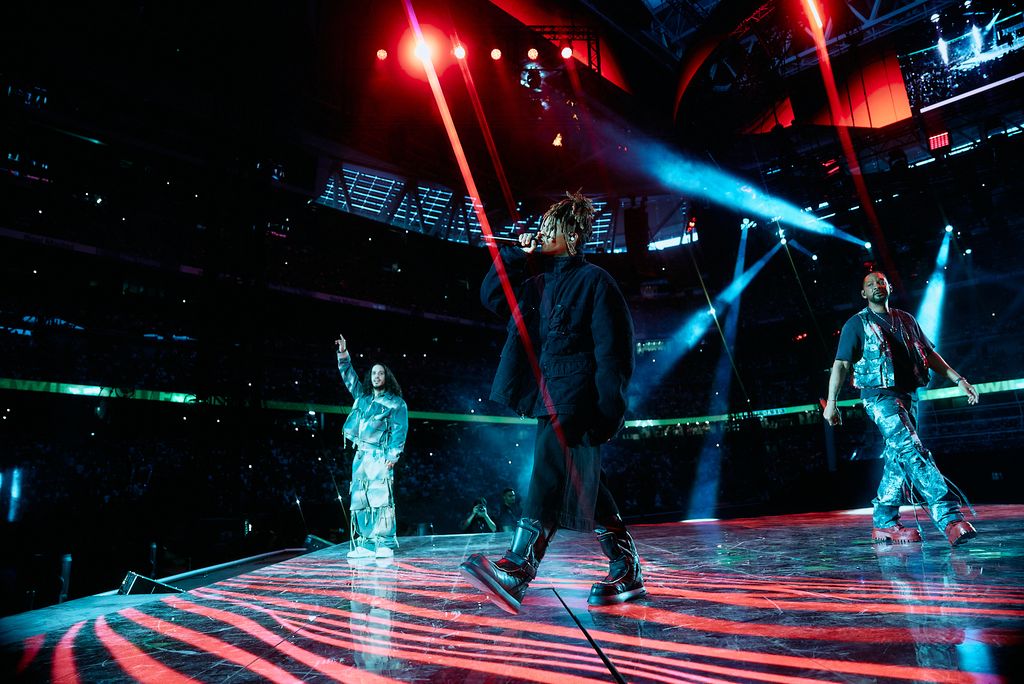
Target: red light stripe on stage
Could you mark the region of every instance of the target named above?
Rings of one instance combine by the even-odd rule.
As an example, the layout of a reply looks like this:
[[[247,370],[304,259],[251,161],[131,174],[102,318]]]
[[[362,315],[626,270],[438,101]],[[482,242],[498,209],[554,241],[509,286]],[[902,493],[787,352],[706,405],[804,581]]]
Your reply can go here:
[[[403,631],[409,628],[408,622],[396,631],[397,624],[388,624],[387,619],[380,621],[381,627],[362,625],[344,624],[339,621],[320,617],[315,623],[301,622],[306,616],[277,611],[272,612],[281,620],[283,615],[294,615],[296,619],[285,619],[292,627],[308,629],[333,636],[348,634],[355,639],[373,638],[360,636],[359,632],[405,641],[405,648],[438,650],[442,653],[451,654],[451,646],[455,644],[472,650],[472,657],[490,657],[505,661],[514,656],[536,656],[538,644],[536,640],[504,638],[498,644],[492,635],[469,632],[454,632],[455,638],[449,638],[453,634],[446,631],[442,640],[437,629],[427,627],[422,630],[430,633],[424,636]],[[546,659],[529,661],[553,663],[550,646],[560,647],[558,657],[570,661],[581,661],[598,665],[598,672],[606,669],[591,647],[577,646],[570,644],[545,644]],[[359,618],[364,614],[355,614],[352,618]]]
[[[104,617],[100,616],[95,620],[94,627],[96,635],[111,654],[118,665],[127,675],[140,682],[152,682],[156,684],[184,684],[193,680],[153,658],[126,639],[119,635],[110,628]]]
[[[732,592],[705,592],[663,588],[657,591],[655,595],[669,596],[744,607],[849,613],[865,613],[918,614],[941,615],[948,614],[985,615],[1007,617],[1024,617],[1024,610],[985,608],[968,608],[955,606],[911,605],[903,605],[898,603],[815,601],[774,600],[760,594]]]
[[[520,648],[511,648],[503,638],[501,644],[495,644],[492,639],[491,643],[459,644],[475,650],[463,654],[461,658],[470,658],[478,662],[485,660],[489,662],[506,663],[511,659],[520,664],[533,664],[603,673],[607,670],[590,647],[577,647],[584,652],[579,655],[564,653],[557,654],[561,660],[553,660],[549,643],[544,645],[545,657],[538,657],[538,643],[532,640],[520,640],[524,645]],[[415,637],[406,633],[397,632],[386,628],[365,629],[380,636],[380,641],[389,646],[395,638],[429,645],[405,644],[403,648],[422,653],[451,656],[452,640],[446,638],[440,642],[436,635],[431,636]],[[701,682],[725,682],[683,672],[678,669],[672,669],[633,662],[630,666],[616,663],[618,671],[630,674],[644,675],[646,679],[670,683],[686,681]],[[336,621],[320,618],[313,624],[284,619],[283,624],[291,628],[327,635],[351,634],[352,638],[361,642],[367,638],[351,633],[351,626],[341,625],[341,630],[326,628],[322,623]]]
[[[283,582],[265,583],[243,582],[226,580],[217,584],[219,586],[228,586],[236,588],[271,591],[277,593],[284,591],[297,591],[309,587],[323,586],[323,582]],[[480,595],[479,593],[444,591],[435,591],[409,588],[388,584],[388,590],[398,593],[431,598],[477,603]],[[447,581],[447,586],[451,587],[455,580],[454,576]],[[321,590],[327,595],[332,595],[337,590]],[[367,584],[364,588],[371,588],[376,585]]]
[[[832,659],[771,654],[757,651],[711,647],[629,636],[616,633],[591,630],[591,635],[600,643],[619,644],[634,649],[638,647],[665,652],[709,657],[726,660],[807,670],[820,670],[869,676],[957,683],[978,682],[1002,682],[1000,677],[982,673],[966,672],[858,661],[845,661]],[[459,614],[458,621],[466,624],[536,633],[576,640],[580,636],[576,630],[517,619],[509,619]],[[346,597],[350,600],[367,602],[372,598],[374,606],[381,609],[434,620],[452,621],[451,615],[443,611],[407,605],[379,597],[370,597],[354,594]],[[783,681],[775,679],[760,679],[755,672],[737,671],[746,677],[763,681]],[[705,665],[687,661],[688,668]],[[630,657],[637,657],[633,651],[619,653]],[[318,611],[331,612],[327,607],[315,607]],[[250,595],[238,594],[241,599],[251,599]],[[312,590],[304,590],[298,593],[318,593]],[[795,678],[787,681],[809,681],[805,679]],[[678,661],[665,661],[679,666]],[[611,654],[607,647],[602,646],[607,654]]]
[[[854,586],[840,588],[816,587],[820,591],[808,591],[782,585],[733,582],[706,583],[683,581],[675,584],[660,581],[656,583],[647,583],[648,589],[654,593],[673,591],[673,586],[695,587],[712,591],[721,588],[740,589],[772,597],[805,597],[849,602],[870,599],[896,599],[902,601],[1013,604],[1024,604],[1024,599],[997,594],[974,596],[964,596],[961,588],[947,588],[941,592],[930,589],[915,589],[908,587],[906,591],[894,591],[892,586],[884,588],[858,588]],[[972,586],[972,590],[984,591],[982,587]]]
[[[463,621],[466,616],[460,615],[455,619],[451,619],[441,628],[436,621],[428,625],[419,625],[388,617],[382,617],[369,614],[268,597],[263,599],[264,603],[280,607],[304,611],[297,613],[257,606],[250,602],[219,596],[211,596],[214,592],[204,592],[204,598],[216,598],[231,603],[270,614],[290,616],[305,621],[315,617],[317,621],[344,627],[344,622],[324,616],[328,615],[382,625],[414,632],[425,632],[436,638],[440,636],[448,643],[461,642],[476,648],[476,641],[495,642],[496,634],[489,632],[461,630],[448,625]],[[569,635],[575,643],[545,642],[544,648],[593,655],[592,647],[580,645],[579,632],[572,631]],[[502,633],[499,638],[504,649],[514,645],[520,645],[525,649],[536,650],[538,642],[534,639],[515,637]],[[367,604],[376,597],[367,595],[359,602]]]
[[[491,664],[459,656],[443,655],[424,655],[416,651],[391,646],[381,647],[365,644],[359,644],[347,639],[340,639],[317,634],[303,627],[296,634],[320,643],[337,647],[352,649],[364,653],[419,662],[508,677],[513,677],[548,684],[602,684],[607,681],[608,670],[603,665],[591,667],[576,665],[575,668],[597,672],[606,676],[596,679],[561,672],[553,672],[511,664],[506,660],[495,664]]]
[[[457,592],[450,589],[443,591],[435,591],[407,588],[401,585],[388,583],[387,587],[388,591],[398,594],[474,604],[479,604],[480,593]],[[323,586],[323,582],[295,583],[276,582],[272,583],[260,583],[225,580],[215,586],[258,591],[267,591],[277,594],[284,592],[309,593],[303,590],[309,587]],[[590,589],[592,583],[564,583],[547,582],[537,584],[533,589],[545,589],[553,586],[561,589],[565,588],[582,592]],[[530,598],[530,605],[537,606],[541,605],[560,606],[557,600],[544,593],[534,592]],[[325,590],[319,590],[321,595],[343,597],[339,592],[344,590]],[[380,585],[368,584],[361,586],[353,582],[352,589],[371,590]],[[456,582],[454,577],[448,580],[446,586],[450,587]],[[260,597],[264,594],[253,594]]]
[[[1012,617],[1024,617],[1024,610],[914,604],[886,603],[844,600],[822,601],[800,601],[777,598],[773,594],[761,592],[725,592],[673,589],[654,585],[650,594],[723,604],[766,609],[783,609],[848,613],[859,613],[863,612],[904,614],[908,613],[941,615],[948,614],[985,615]],[[289,589],[292,593],[331,596],[339,598],[352,598],[352,593],[347,590],[325,590],[296,586]],[[280,587],[257,584],[226,581],[220,584],[239,589],[280,589]],[[436,592],[439,598],[460,598],[465,601],[475,601],[477,594],[458,594],[446,592]]]
[[[439,626],[436,620],[427,625],[420,625],[392,618],[322,606],[269,597],[262,599],[264,603],[280,607],[304,611],[299,613],[257,606],[251,602],[215,595],[234,593],[204,590],[193,590],[206,598],[218,599],[254,610],[292,617],[299,620],[308,620],[315,617],[318,623],[332,624],[345,627],[342,621],[324,616],[328,614],[341,618],[355,619],[368,623],[375,623],[412,632],[425,632],[436,638],[443,638],[446,644],[458,642],[477,648],[480,640],[492,645],[497,635],[491,632],[460,630],[447,626],[464,620],[466,616],[461,615],[448,621],[444,626]],[[574,643],[554,642],[544,642],[544,649],[594,655],[590,645],[579,645],[579,633],[572,632]],[[537,647],[537,640],[528,638],[516,637],[500,633],[501,648],[507,649],[514,645],[534,652]],[[366,596],[363,602],[368,602],[374,597]]]
[[[193,646],[224,660],[236,663],[274,682],[281,684],[293,684],[302,681],[286,671],[250,652],[213,637],[149,615],[135,609],[124,609],[119,614],[141,626],[163,635]]]
[[[76,684],[80,681],[75,664],[73,650],[75,637],[87,621],[83,620],[75,624],[67,630],[58,643],[53,655],[51,675],[54,682],[65,682]]]
[[[504,662],[514,658],[516,663],[545,665],[570,669],[575,668],[604,674],[607,669],[591,648],[580,648],[578,653],[559,653],[560,660],[555,660],[547,649],[544,657],[538,658],[537,642],[515,649],[506,644],[504,640],[496,645],[492,637],[490,644],[481,643],[461,644],[475,650],[462,652],[459,657]],[[448,657],[452,655],[450,639],[439,640],[436,636],[418,636],[395,631],[386,627],[372,628],[364,625],[348,626],[341,625],[339,629],[325,626],[320,619],[315,623],[304,623],[293,620],[282,620],[283,624],[295,629],[309,631],[332,637],[349,637],[355,641],[382,642],[390,646],[395,639],[403,640],[402,648],[421,653]]]
[[[395,680],[335,662],[294,645],[287,641],[282,637],[250,619],[231,612],[192,603],[178,597],[166,598],[166,603],[178,609],[218,620],[238,629],[266,643],[285,655],[321,673],[338,679],[345,682],[356,681],[367,684],[392,684]]]
[[[659,666],[651,663],[652,656],[623,651],[617,653],[616,666],[621,673],[643,675],[646,679],[669,682],[691,681],[700,682],[722,682],[723,680],[706,677],[689,672],[683,672],[678,668],[683,668],[741,676],[748,679],[789,684],[825,684],[826,680],[790,676],[767,673],[754,673],[744,670],[700,663],[694,663],[676,659],[661,658],[657,661],[673,667]],[[497,656],[488,656],[502,662],[521,653],[531,654],[536,653],[538,646],[537,641],[525,639],[514,639],[523,643],[522,649],[511,650],[503,637],[501,644],[494,647],[498,651],[506,651],[505,657]],[[481,658],[486,656],[477,652],[465,653],[463,657]],[[552,646],[566,646],[547,642],[543,646],[544,650],[550,653]],[[585,651],[592,655],[593,651],[588,647],[573,647]],[[296,626],[309,628],[310,624],[294,623]],[[476,643],[470,645],[478,650],[482,644]],[[450,640],[445,637],[444,644],[451,644]],[[329,619],[319,618],[318,623]]]
[[[347,591],[334,591],[311,589],[295,589],[293,593],[306,595],[321,596],[325,595],[362,603],[373,603],[375,607],[404,614],[428,619],[449,621],[453,618],[450,612],[415,606],[367,594],[363,594]],[[521,631],[527,631],[576,640],[580,638],[580,632],[574,628],[560,627],[534,622],[526,622],[513,618],[491,618],[465,614],[460,614],[459,621],[477,625]],[[254,600],[252,594],[235,594],[235,597],[244,600]],[[260,601],[271,602],[271,597],[260,597]],[[315,609],[330,612],[328,608],[319,606]]]
[[[893,580],[845,580],[841,578],[810,578],[761,576],[760,578],[741,578],[734,575],[717,575],[677,570],[656,564],[647,566],[656,569],[660,585],[668,585],[674,580],[678,583],[705,587],[724,586],[755,587],[768,586],[804,588],[815,589],[830,588],[838,590],[860,590],[871,589],[880,591],[893,589]],[[926,582],[900,579],[899,587],[907,586],[918,592],[935,594],[940,593],[956,594],[959,590],[936,582]],[[987,594],[1012,596],[1024,598],[1024,592],[1011,586],[972,584],[971,586]]]
[[[735,621],[703,617],[635,604],[622,604],[618,606],[592,608],[591,611],[626,617],[646,623],[710,632],[768,638],[817,640],[862,643],[910,643],[921,642],[937,644],[959,644],[965,641],[965,629],[919,627],[909,628],[875,627],[870,628],[833,626],[821,627],[806,625],[785,625]],[[975,639],[989,643],[997,643],[1003,640],[991,634],[988,639]],[[1001,637],[1011,639],[1010,644],[1017,640],[1008,629]],[[978,631],[984,632],[987,630],[972,630],[972,640]]]
[[[41,634],[25,639],[21,657],[16,668],[16,672],[20,674],[27,668],[38,654],[42,647],[45,641],[45,634]]]

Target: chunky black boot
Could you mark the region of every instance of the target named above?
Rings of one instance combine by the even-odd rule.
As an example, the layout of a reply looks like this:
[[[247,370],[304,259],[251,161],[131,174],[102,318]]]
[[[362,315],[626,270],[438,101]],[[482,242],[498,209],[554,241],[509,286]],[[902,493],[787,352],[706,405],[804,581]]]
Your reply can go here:
[[[644,583],[639,557],[632,539],[617,515],[614,525],[598,527],[595,531],[603,551],[610,560],[608,575],[602,580],[592,585],[588,605],[606,605],[620,603],[645,596],[647,592]]]
[[[482,554],[472,554],[458,567],[461,573],[469,583],[480,590],[496,605],[509,613],[518,614],[526,589],[536,575],[537,568],[552,534],[545,535],[539,521],[524,518],[518,521],[511,545],[502,558],[494,564]]]

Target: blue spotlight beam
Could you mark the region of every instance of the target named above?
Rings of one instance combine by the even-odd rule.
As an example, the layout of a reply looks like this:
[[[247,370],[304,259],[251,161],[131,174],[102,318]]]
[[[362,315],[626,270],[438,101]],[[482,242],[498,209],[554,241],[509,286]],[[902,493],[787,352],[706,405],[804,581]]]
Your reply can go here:
[[[721,442],[724,432],[716,422],[716,428],[705,435],[688,504],[688,518],[704,518],[713,516],[716,511],[721,470]],[[712,415],[728,412],[732,373],[734,371],[746,398],[746,391],[732,357],[731,348],[735,341],[741,299],[737,296],[734,304],[728,308],[723,333],[723,349],[717,362],[712,388],[714,392],[709,398],[708,413]],[[734,270],[733,283],[742,281],[744,275],[747,240],[750,229],[741,229],[741,238]]]
[[[642,140],[632,144],[639,157],[645,159],[645,167],[652,170],[658,181],[690,197],[699,197],[719,205],[744,213],[775,219],[793,228],[840,239],[861,247],[864,241],[820,219],[783,199],[760,192],[751,184],[709,165],[689,159],[654,141]]]
[[[737,277],[730,284],[715,300],[716,307],[719,305],[727,306],[733,302],[759,273],[767,263],[782,247],[782,243],[777,243],[752,266]]]
[[[717,309],[729,306],[750,283],[781,247],[781,243],[777,243],[752,266],[745,271],[714,299],[711,307],[690,314],[667,342],[665,351],[662,355],[663,363],[656,367],[657,364],[645,364],[641,366],[633,383],[634,389],[638,391],[657,385],[668,371],[684,356],[696,346],[716,321]]]
[[[925,294],[917,314],[918,321],[925,334],[934,344],[938,344],[938,339],[941,328],[942,310],[941,312],[945,291],[945,268],[948,263],[952,235],[952,231],[947,231],[944,235],[936,260],[936,264],[927,286]]]

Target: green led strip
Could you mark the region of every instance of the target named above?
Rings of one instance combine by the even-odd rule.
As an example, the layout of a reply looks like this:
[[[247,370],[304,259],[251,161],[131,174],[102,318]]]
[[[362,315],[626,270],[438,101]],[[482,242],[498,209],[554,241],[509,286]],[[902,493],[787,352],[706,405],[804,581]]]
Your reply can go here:
[[[110,387],[18,379],[0,378],[0,390],[41,392],[90,397],[131,399],[187,404],[227,405],[225,397],[210,397],[200,400],[193,394],[138,389],[125,391]],[[525,424],[533,420],[516,417],[422,411],[409,411],[410,419],[496,424]],[[342,405],[278,401],[266,401],[263,406],[268,409],[308,413],[308,412],[348,415],[352,409]],[[634,420],[626,421],[626,427],[645,427],[707,423],[727,421],[737,414],[718,414],[718,415],[675,418]],[[751,416],[760,418],[819,411],[819,404],[801,405],[751,411]],[[980,394],[986,394],[1024,390],[1024,378],[974,385]],[[925,390],[920,393],[920,400],[926,401],[964,396],[957,386]],[[862,403],[858,398],[837,402],[839,407],[853,407]]]

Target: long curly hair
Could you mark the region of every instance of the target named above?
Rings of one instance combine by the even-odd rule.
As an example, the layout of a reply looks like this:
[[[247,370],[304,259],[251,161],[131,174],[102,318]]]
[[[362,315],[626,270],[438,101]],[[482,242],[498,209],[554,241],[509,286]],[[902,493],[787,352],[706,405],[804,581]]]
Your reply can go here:
[[[383,390],[398,397],[402,397],[402,391],[393,373],[390,368],[383,364],[373,364],[365,374],[363,381],[363,387],[368,394],[374,391],[372,380],[372,369],[377,365],[381,365],[384,371],[385,380]]]
[[[541,218],[541,225],[542,229],[550,227],[567,238],[570,253],[574,255],[588,242],[592,234],[594,218],[597,212],[592,201],[578,191],[574,193],[566,193],[566,198],[551,205]],[[574,241],[569,240],[569,236],[574,233],[578,234],[578,239]]]

